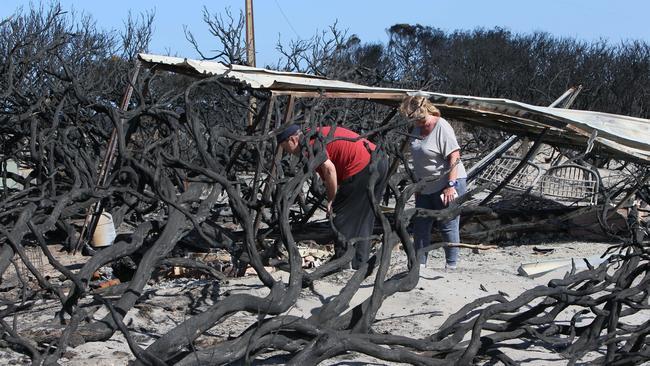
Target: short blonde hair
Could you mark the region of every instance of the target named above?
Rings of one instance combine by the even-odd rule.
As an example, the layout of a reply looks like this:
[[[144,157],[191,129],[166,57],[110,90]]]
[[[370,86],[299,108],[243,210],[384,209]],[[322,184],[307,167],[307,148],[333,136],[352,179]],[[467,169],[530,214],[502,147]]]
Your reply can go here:
[[[420,96],[406,96],[403,100],[399,108],[400,113],[406,117],[410,119],[422,119],[427,115],[431,115],[439,117],[441,116],[439,109],[432,104],[427,98]]]

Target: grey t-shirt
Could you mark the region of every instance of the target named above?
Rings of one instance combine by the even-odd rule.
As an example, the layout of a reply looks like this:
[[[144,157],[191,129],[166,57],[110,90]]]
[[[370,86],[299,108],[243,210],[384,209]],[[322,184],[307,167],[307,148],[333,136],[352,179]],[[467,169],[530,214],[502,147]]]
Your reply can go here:
[[[448,175],[444,174],[449,168],[448,156],[454,151],[460,149],[459,145],[452,127],[445,119],[439,118],[430,134],[420,139],[413,138],[411,141],[411,153],[413,161],[414,171],[417,179],[420,180],[426,177],[441,177],[441,179],[426,184],[420,192],[424,194],[429,194],[437,192],[445,188],[448,182]],[[458,178],[466,178],[467,174],[461,160],[456,166]],[[420,129],[416,127],[413,133],[418,136],[420,135]]]

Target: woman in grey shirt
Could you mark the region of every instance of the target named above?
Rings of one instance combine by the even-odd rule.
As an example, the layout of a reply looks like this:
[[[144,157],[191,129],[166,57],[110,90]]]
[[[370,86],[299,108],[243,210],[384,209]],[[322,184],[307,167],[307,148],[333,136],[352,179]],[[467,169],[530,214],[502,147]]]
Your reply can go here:
[[[404,99],[400,107],[400,112],[409,119],[413,120],[415,125],[414,135],[421,137],[411,139],[411,152],[415,175],[418,181],[431,176],[423,187],[416,194],[416,207],[435,210],[446,208],[448,204],[466,192],[466,171],[460,159],[460,148],[452,127],[446,120],[440,117],[440,112],[426,97],[416,96],[409,96]],[[413,219],[413,225],[415,249],[418,250],[430,244],[433,218],[417,217]],[[449,221],[437,223],[444,242],[459,243],[459,216]],[[454,269],[458,266],[459,247],[445,247],[446,269]],[[424,251],[418,258],[422,266],[426,265],[427,255]]]

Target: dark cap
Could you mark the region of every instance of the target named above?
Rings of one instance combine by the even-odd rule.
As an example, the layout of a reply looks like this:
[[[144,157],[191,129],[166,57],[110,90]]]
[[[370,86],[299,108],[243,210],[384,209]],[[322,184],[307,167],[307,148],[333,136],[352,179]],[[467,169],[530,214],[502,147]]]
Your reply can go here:
[[[291,124],[293,125],[290,125],[281,132],[276,136],[277,142],[279,144],[285,141],[291,136],[297,133],[300,129],[299,125],[295,124]]]

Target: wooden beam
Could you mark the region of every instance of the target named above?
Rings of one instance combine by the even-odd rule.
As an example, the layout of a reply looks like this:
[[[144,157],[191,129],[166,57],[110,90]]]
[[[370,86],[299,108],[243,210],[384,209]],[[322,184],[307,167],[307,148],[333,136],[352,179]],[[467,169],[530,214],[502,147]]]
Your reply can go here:
[[[277,95],[291,95],[297,98],[328,98],[351,99],[381,100],[390,101],[400,101],[408,94],[400,92],[332,92],[310,91],[275,90],[271,91]]]

